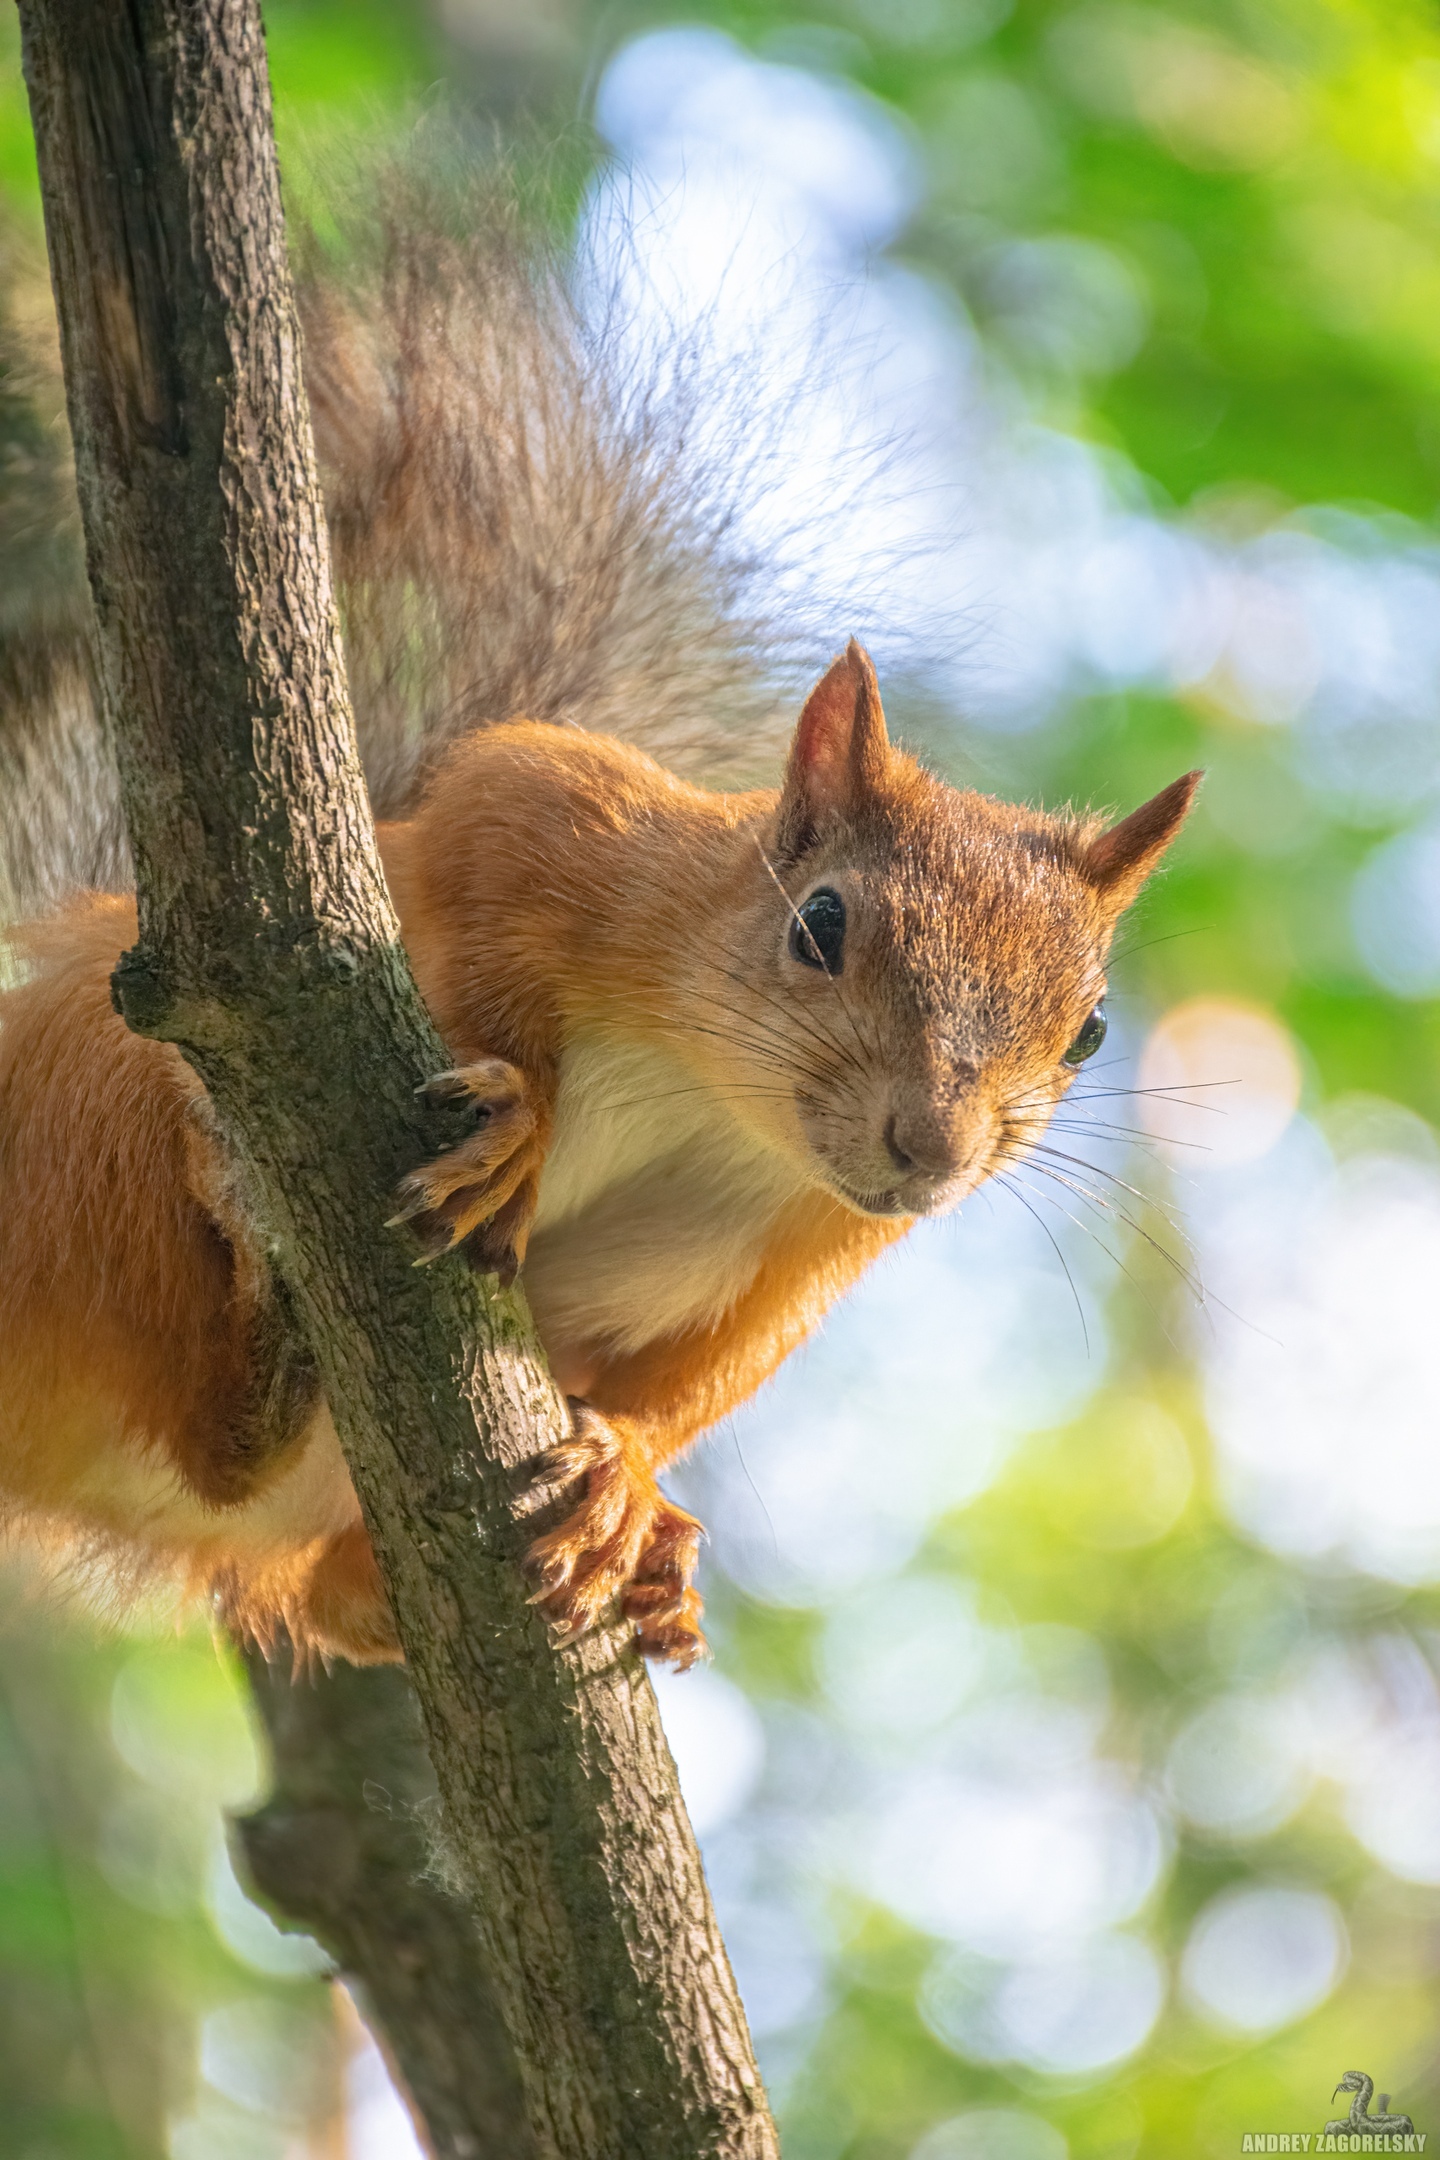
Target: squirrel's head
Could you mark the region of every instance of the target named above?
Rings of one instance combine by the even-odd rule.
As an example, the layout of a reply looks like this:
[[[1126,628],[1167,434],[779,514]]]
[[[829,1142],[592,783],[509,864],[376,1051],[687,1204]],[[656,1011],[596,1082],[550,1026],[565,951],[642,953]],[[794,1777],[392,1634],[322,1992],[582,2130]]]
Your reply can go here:
[[[1039,1138],[1056,1104],[1104,1037],[1105,960],[1116,925],[1180,828],[1201,776],[1190,772],[1117,824],[1049,815],[946,786],[889,743],[872,663],[853,641],[809,696],[796,730],[777,810],[767,833],[744,973],[757,999],[749,1039],[754,1063],[787,1067],[787,1085],[764,1101],[752,1078],[753,1113],[802,1148],[818,1180],[857,1211],[907,1217],[942,1212]]]

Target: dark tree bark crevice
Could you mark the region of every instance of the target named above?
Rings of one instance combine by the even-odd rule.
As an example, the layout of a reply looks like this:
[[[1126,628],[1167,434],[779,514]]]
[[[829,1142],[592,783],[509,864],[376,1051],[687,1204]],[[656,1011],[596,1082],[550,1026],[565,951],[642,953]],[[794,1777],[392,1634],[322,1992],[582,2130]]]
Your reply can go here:
[[[116,742],[140,899],[140,944],[116,973],[116,998],[132,1028],[176,1043],[201,1076],[320,1373],[380,1559],[419,1703],[454,1853],[519,2066],[537,2154],[572,2160],[762,2159],[778,2150],[742,2014],[648,1683],[618,1625],[557,1653],[527,1599],[519,1558],[535,1527],[516,1512],[527,1469],[566,1429],[521,1296],[486,1292],[457,1260],[417,1272],[403,1234],[382,1228],[397,1176],[458,1133],[413,1090],[448,1061],[414,989],[381,873],[350,718],[291,302],[258,0],[19,0],[109,726]]]

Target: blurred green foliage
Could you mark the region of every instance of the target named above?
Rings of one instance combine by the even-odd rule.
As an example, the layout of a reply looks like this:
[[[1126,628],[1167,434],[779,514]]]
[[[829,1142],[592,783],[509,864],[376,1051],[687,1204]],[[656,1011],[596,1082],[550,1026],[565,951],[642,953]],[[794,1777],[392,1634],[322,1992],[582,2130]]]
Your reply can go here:
[[[1087,0],[891,0],[537,9],[531,42],[498,11],[455,4],[434,20],[396,0],[272,0],[266,11],[281,142],[287,152],[389,124],[447,78],[483,101],[488,61],[562,119],[582,105],[603,58],[633,34],[681,19],[722,28],[755,53],[855,83],[901,115],[924,174],[923,200],[897,251],[974,323],[989,361],[1044,421],[1128,459],[1154,505],[1242,539],[1311,504],[1360,505],[1408,540],[1432,539],[1440,473],[1440,19],[1421,0],[1178,0],[1167,6]],[[224,2127],[196,2130],[196,2026],[236,1997],[280,1998],[334,2051],[321,1981],[248,1963],[217,1930],[212,1880],[215,1809],[244,1798],[245,1771],[222,1772],[246,1732],[229,1671],[199,1641],[109,1638],[15,1588],[0,1603],[0,2124],[16,2160],[136,2160],[166,2151],[167,2121],[220,2152]],[[1196,1911],[1227,1882],[1264,1875],[1324,1888],[1347,1913],[1354,1953],[1345,1982],[1316,2013],[1264,2040],[1220,2036],[1175,2000],[1138,2058],[1105,2077],[1065,2080],[968,2061],[933,2037],[915,2003],[933,1945],[878,1906],[840,1897],[830,1915],[829,2011],[781,2076],[788,2153],[796,2160],[901,2160],[935,2121],[981,2105],[1032,2107],[1063,2130],[1075,2160],[1237,2153],[1243,2128],[1318,2128],[1332,2083],[1353,2062],[1371,2065],[1423,2128],[1440,2135],[1440,1899],[1366,1858],[1324,1784],[1280,1829],[1248,1839],[1182,1832],[1155,1931],[1176,1952]],[[1154,1317],[1172,1306],[1161,1262],[1137,1245],[1114,1294],[1107,1385],[1072,1429],[1034,1435],[983,1497],[937,1524],[914,1567],[974,1584],[997,1622],[1078,1628],[1104,1647],[1115,1694],[1107,1749],[1155,1776],[1180,1718],[1305,1635],[1357,1642],[1378,1625],[1431,1650],[1436,1593],[1290,1566],[1238,1535],[1217,1502],[1196,1372]],[[1208,767],[1208,791],[1173,868],[1145,903],[1136,954],[1120,975],[1134,1021],[1200,992],[1249,999],[1280,1014],[1301,1049],[1309,1109],[1358,1090],[1440,1119],[1440,1006],[1379,989],[1357,956],[1344,902],[1354,870],[1408,809],[1309,783],[1286,728],[1261,725],[1219,695],[1107,690],[1072,704],[1053,724],[1009,737],[943,726],[935,739],[1006,792],[1134,802],[1189,764]],[[718,1581],[712,1598],[722,1668],[781,1719],[820,1705],[816,1616],[767,1607]],[[1118,285],[1088,349],[1046,343],[1000,276],[1004,242],[1096,242],[1104,257],[1072,259]],[[1194,1477],[1174,1518],[1119,1540],[1105,1530],[1136,1498],[1137,1462],[1113,1443],[1117,1394],[1164,1406]],[[0,186],[12,217],[33,220],[37,200],[13,13],[0,15]],[[1259,801],[1285,812],[1247,824],[1234,807]]]
[[[224,1856],[221,1809],[246,1807],[263,1789],[259,1744],[238,1674],[203,1634],[182,1637],[166,1624],[103,1634],[15,1566],[0,1581],[0,2150],[18,2160],[144,2160],[171,2152],[180,2160],[253,2150],[259,2156],[322,2134],[335,2115],[348,2035],[336,2018],[315,1946],[282,1936],[244,1899]],[[211,2053],[224,2066],[227,2029],[268,2019],[298,2040],[301,2060],[276,2074],[273,2049],[230,2050],[220,2087],[200,2079],[196,2042],[208,2032]]]

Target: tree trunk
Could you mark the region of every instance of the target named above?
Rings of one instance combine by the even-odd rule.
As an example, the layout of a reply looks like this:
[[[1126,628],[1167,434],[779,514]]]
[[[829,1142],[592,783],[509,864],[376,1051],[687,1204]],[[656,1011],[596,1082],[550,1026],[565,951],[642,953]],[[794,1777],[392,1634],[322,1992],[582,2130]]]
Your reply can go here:
[[[140,942],[116,972],[116,998],[133,1028],[177,1044],[203,1078],[321,1374],[384,1571],[438,1778],[453,1869],[470,1896],[519,2065],[538,2154],[574,2160],[671,2160],[777,2152],[743,2017],[648,1684],[618,1624],[557,1653],[527,1599],[519,1559],[537,1524],[517,1512],[533,1461],[566,1424],[519,1296],[485,1293],[457,1259],[416,1272],[404,1234],[382,1228],[399,1175],[461,1132],[455,1114],[423,1112],[413,1090],[448,1061],[414,990],[379,865],[350,721],[287,269],[257,0],[21,0],[22,28],[105,688],[140,886]]]
[[[244,1875],[279,1912],[304,1925],[331,1953],[385,2047],[395,2079],[428,2131],[435,2160],[534,2160],[516,2062],[479,1948],[473,1911],[461,1892],[445,1883],[443,1859],[435,1850],[439,1803],[413,1691],[400,1669],[338,1670],[294,1683],[282,1665],[251,1651],[245,1660],[273,1753],[274,1787],[267,1802],[234,1825]]]

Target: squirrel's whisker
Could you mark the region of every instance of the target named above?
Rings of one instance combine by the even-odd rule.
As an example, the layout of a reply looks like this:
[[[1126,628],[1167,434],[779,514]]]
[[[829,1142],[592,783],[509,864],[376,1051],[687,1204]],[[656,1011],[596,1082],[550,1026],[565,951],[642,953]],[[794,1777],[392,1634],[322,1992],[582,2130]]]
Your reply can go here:
[[[818,1086],[828,1085],[832,1076],[824,1070],[808,1065],[784,1046],[762,1038],[758,1040],[733,1025],[724,1029],[707,1027],[690,1021],[674,1025],[673,1033],[682,1040],[686,1035],[703,1036],[718,1041],[732,1048],[737,1047],[748,1050],[754,1055],[792,1072]]]
[[[739,984],[782,1015],[792,1025],[797,1026],[821,1046],[827,1048],[858,1072],[867,1071],[868,1067],[848,1044],[844,1043],[815,1016],[802,1013],[798,1008],[787,1006],[755,985],[746,983],[744,977],[726,970],[720,970],[730,980]]]
[[[996,1172],[996,1181],[1011,1192],[1038,1225],[1050,1243],[1069,1285],[1079,1319],[1087,1356],[1091,1354],[1090,1338],[1082,1303],[1072,1273],[1057,1239],[1024,1192],[1018,1180],[1008,1173]]]
[[[1126,1099],[1146,1099],[1163,1106],[1194,1112],[1223,1116],[1227,1114],[1226,1106],[1193,1102],[1171,1089],[1157,1088],[1101,1091],[1091,1094],[1077,1094],[1073,1099],[1077,1104],[1094,1101]],[[1213,1085],[1228,1085],[1233,1083],[1213,1083]]]
[[[694,1087],[673,1089],[642,1097],[598,1102],[593,1107],[595,1115],[606,1114],[664,1103],[681,1097],[699,1094],[714,1096],[718,1091],[710,1085],[698,1085]],[[793,1101],[793,1091],[789,1089],[766,1089],[758,1085],[729,1085],[724,1091],[724,1097],[742,1096],[746,1099]]]
[[[1122,1223],[1147,1244],[1173,1269],[1179,1279],[1203,1308],[1208,1302],[1203,1283],[1195,1272],[1172,1253],[1119,1203],[1097,1194],[1070,1177],[1031,1157],[1026,1162],[1037,1174],[1047,1178],[1074,1194],[1080,1202]]]
[[[721,968],[721,974],[770,1006],[792,1024],[797,1026],[821,1047],[828,1049],[858,1071],[866,1070],[851,1048],[841,1042],[819,1022],[788,1006],[748,981],[742,974]]]
[[[1213,929],[1215,925],[1198,925],[1168,933],[1114,950],[1109,957],[1109,965],[1114,966],[1132,958],[1142,952],[1164,944],[1196,935]]]
[[[1159,1147],[1171,1148],[1182,1147],[1192,1151],[1213,1152],[1208,1144],[1158,1135],[1145,1129],[1087,1116],[1072,1124],[1057,1116],[1052,1123],[1051,1130],[1061,1133],[1093,1134],[1104,1140],[1123,1140],[1129,1145],[1139,1147],[1158,1158]]]
[[[1128,1265],[1099,1235],[1092,1226],[1084,1221],[1054,1196],[1026,1186],[1035,1199],[1055,1208],[1099,1249],[1126,1278],[1172,1348],[1179,1350],[1168,1324],[1145,1288]],[[1011,1184],[1021,1182],[1011,1173]]]
[[[828,1069],[810,1064],[796,1054],[796,1047],[760,1016],[746,1014],[738,1020],[734,1008],[722,1000],[702,997],[695,1002],[709,1008],[729,1023],[724,1030],[703,1027],[665,1008],[630,997],[624,1001],[628,1012],[665,1028],[676,1040],[698,1034],[738,1045],[791,1070],[807,1074],[819,1084],[831,1077]]]
[[[1130,1195],[1142,1205],[1153,1207],[1166,1221],[1188,1250],[1192,1250],[1187,1234],[1175,1220],[1167,1203],[1133,1186],[1113,1172],[1038,1141],[1033,1151],[1036,1155],[1067,1164],[1086,1173],[1104,1178],[1118,1189]]]

